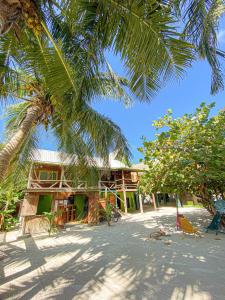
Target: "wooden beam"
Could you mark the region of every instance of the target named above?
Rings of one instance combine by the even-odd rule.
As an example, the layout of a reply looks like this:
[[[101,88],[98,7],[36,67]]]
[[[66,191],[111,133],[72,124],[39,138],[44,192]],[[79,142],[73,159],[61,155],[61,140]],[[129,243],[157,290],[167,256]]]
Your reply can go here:
[[[64,179],[64,168],[62,165],[61,170],[61,175],[59,188],[62,188],[62,184]]]

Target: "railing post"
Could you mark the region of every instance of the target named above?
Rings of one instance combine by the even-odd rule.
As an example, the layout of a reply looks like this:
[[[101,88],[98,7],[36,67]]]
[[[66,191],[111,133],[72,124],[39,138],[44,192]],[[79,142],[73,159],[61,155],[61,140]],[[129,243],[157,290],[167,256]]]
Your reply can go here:
[[[62,188],[62,186],[64,175],[64,168],[62,165],[61,170],[61,176],[60,181],[59,188]]]

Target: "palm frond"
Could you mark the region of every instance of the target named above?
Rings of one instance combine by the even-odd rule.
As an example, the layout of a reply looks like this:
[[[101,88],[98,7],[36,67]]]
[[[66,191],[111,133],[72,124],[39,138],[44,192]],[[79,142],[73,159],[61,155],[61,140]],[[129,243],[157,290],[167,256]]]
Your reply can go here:
[[[224,88],[223,79],[223,75],[219,59],[217,53],[217,34],[219,23],[220,17],[224,14],[225,10],[224,2],[221,0],[209,0],[205,1],[197,0],[185,0],[181,1],[175,0],[174,2],[175,10],[179,16],[183,18],[183,21],[185,25],[183,33],[185,39],[189,41],[195,45],[197,51],[201,58],[206,58],[210,64],[212,72],[211,89],[211,93],[214,94],[220,90]]]
[[[109,154],[114,151],[116,158],[128,161],[131,155],[126,139],[122,134],[120,128],[110,120],[96,112],[89,106],[83,103],[78,110],[74,111],[68,110],[66,115],[64,110],[64,117],[59,113],[55,113],[52,124],[52,127],[59,143],[59,150],[69,155],[70,156],[63,159],[70,160],[71,170],[74,169],[73,173],[82,177],[87,176],[89,172],[96,173],[95,164],[95,158],[97,157],[101,158],[104,166],[108,167]]]
[[[181,40],[174,23],[175,19],[168,14],[166,9],[156,1],[135,1],[100,0],[96,1],[75,1],[84,24],[95,24],[95,31],[98,39],[102,42],[103,48],[112,48],[115,53],[120,55],[127,69],[131,82],[130,86],[133,92],[142,100],[149,100],[167,78],[175,76],[181,76],[185,68],[189,66],[193,57],[193,50],[189,43]],[[74,4],[70,1],[71,6]]]

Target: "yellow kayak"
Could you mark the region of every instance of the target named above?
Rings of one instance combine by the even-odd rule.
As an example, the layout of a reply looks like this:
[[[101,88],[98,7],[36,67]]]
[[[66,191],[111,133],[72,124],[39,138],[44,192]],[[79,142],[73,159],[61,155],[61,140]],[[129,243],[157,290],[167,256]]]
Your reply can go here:
[[[198,232],[197,228],[196,228],[190,223],[188,219],[181,215],[179,217],[178,215],[178,220],[181,230],[186,233],[193,234]]]

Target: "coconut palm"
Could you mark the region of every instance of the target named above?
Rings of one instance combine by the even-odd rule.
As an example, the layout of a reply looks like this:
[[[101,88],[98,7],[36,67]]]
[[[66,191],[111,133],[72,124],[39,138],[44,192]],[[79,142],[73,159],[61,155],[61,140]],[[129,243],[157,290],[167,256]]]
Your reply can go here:
[[[70,57],[64,51],[68,41],[68,36],[75,45],[71,46],[71,56],[78,42],[83,43],[89,48],[89,56],[92,60],[92,68],[96,62],[91,52],[102,54],[107,48],[116,54],[120,55],[126,69],[131,89],[140,99],[149,100],[168,78],[181,75],[184,69],[189,66],[193,56],[190,44],[182,40],[174,24],[175,19],[169,12],[168,8],[156,0],[151,1],[103,0],[93,1],[85,0],[0,0],[0,19],[2,35],[0,49],[0,55],[8,58],[3,61],[17,61],[18,57],[24,54],[32,66],[39,69],[50,78],[50,88],[54,91],[56,87],[62,94],[69,89],[73,90],[75,94],[79,94],[80,85],[80,76],[76,72],[79,67],[73,65],[71,70]],[[38,41],[36,49],[30,46],[34,40]],[[69,83],[61,86],[62,77]],[[57,62],[57,71],[51,62],[52,60]],[[46,50],[51,44],[51,51]]]
[[[116,49],[117,53],[121,53],[126,65],[131,72],[131,86],[138,95],[143,97],[156,90],[160,83],[159,77],[154,75],[156,70],[160,70],[162,75],[171,74],[171,69],[179,74],[179,68],[177,63],[181,58],[182,46],[184,56],[187,56],[188,47],[179,41],[177,45],[177,51],[174,49],[177,42],[176,35],[178,31],[181,32],[180,37],[191,44],[196,53],[196,58],[207,59],[212,70],[211,91],[214,94],[224,87],[222,70],[220,58],[225,58],[225,52],[218,49],[217,40],[217,34],[220,21],[225,11],[224,0],[182,0],[148,1],[124,1],[110,0],[90,1],[86,0],[74,8],[81,7],[81,12],[85,11],[87,18],[91,22],[96,21],[96,26],[100,36],[106,45],[111,46],[113,40],[113,47]],[[179,27],[173,27],[174,21],[178,21]],[[153,71],[152,75],[148,76],[149,69]],[[170,71],[167,73],[167,65]],[[149,89],[147,93],[145,89]]]
[[[55,26],[58,20],[63,20],[67,25],[78,33],[77,37],[86,38],[79,30],[82,26],[91,27],[96,39],[100,41],[104,49],[108,48],[120,55],[128,71],[128,75],[131,79],[131,87],[136,94],[144,99],[151,98],[168,76],[180,74],[184,67],[188,66],[192,55],[188,44],[181,41],[180,37],[193,44],[201,58],[207,59],[212,69],[212,79],[211,90],[213,94],[224,87],[220,62],[218,56],[225,56],[224,52],[217,49],[217,39],[216,34],[221,17],[224,13],[224,0],[181,0],[161,1],[135,0],[131,1],[123,0],[30,0],[0,0],[0,33],[7,36],[19,49],[21,45],[21,36],[32,36],[32,34],[37,38],[44,36],[52,43],[62,62],[62,66],[66,66],[67,62],[61,51],[61,44],[64,40],[62,35],[58,40],[54,35]],[[182,34],[177,34],[178,30],[174,24],[176,20],[181,20],[184,27]],[[24,43],[29,42],[26,37]]]
[[[110,152],[115,151],[118,157],[128,159],[130,154],[126,139],[122,134],[119,128],[112,121],[93,110],[86,100],[91,96],[106,96],[129,99],[123,89],[124,80],[115,75],[112,79],[112,73],[100,73],[91,79],[94,87],[91,92],[84,85],[81,91],[80,100],[71,105],[70,100],[70,95],[65,95],[62,101],[56,101],[54,95],[50,94],[44,82],[37,80],[30,80],[21,75],[19,82],[23,82],[17,87],[16,94],[13,92],[13,97],[17,96],[20,101],[8,108],[8,119],[6,131],[8,139],[0,153],[0,180],[4,179],[7,173],[10,169],[12,163],[24,163],[31,158],[37,139],[36,134],[38,129],[41,125],[53,132],[59,141],[59,149],[69,154],[74,154],[74,159],[69,161],[79,167],[82,165],[82,169],[76,168],[81,172],[86,171],[86,169],[94,164],[93,157],[96,155],[104,159],[106,164]],[[7,94],[10,95],[9,89]],[[114,81],[117,77],[117,82]]]
[[[13,88],[24,81],[18,74],[18,69],[22,69],[30,78],[36,78],[38,83],[35,87],[32,101],[35,105],[27,105],[26,113],[20,123],[14,123],[20,126],[0,154],[2,176],[17,153],[25,142],[25,132],[35,124],[46,122],[47,117],[52,110],[52,102],[54,106],[54,117],[57,106],[58,111],[64,111],[66,106],[68,112],[72,112],[83,126],[87,126],[79,116],[84,114],[80,109],[92,111],[89,115],[89,130],[95,128],[94,123],[98,115],[90,109],[90,101],[97,95],[108,95],[109,87],[113,92],[125,93],[119,82],[105,59],[105,49],[112,48],[115,53],[120,53],[129,72],[128,76],[130,89],[141,99],[149,99],[155,91],[159,88],[161,79],[165,80],[171,74],[180,75],[184,66],[188,65],[192,57],[191,50],[188,44],[180,40],[175,27],[171,26],[172,18],[160,7],[143,3],[128,6],[126,2],[109,1],[110,7],[107,1],[55,1],[30,1],[35,5],[35,14],[41,28],[37,30],[27,24],[29,13],[24,18],[21,11],[0,40],[0,77],[2,84],[0,88],[0,94],[2,98],[12,97],[21,98],[22,90]],[[100,76],[101,72],[106,67],[114,84],[104,86],[105,80]],[[56,133],[65,132],[69,135],[70,123],[66,128],[55,123]],[[105,150],[101,147],[98,152],[105,155],[110,147],[103,143]],[[46,102],[45,93],[51,96],[50,107]],[[99,142],[98,136],[93,131],[92,138]],[[101,143],[94,142],[93,149],[100,147]],[[48,92],[41,92],[37,89],[41,81],[41,89]],[[64,114],[56,119],[61,123]],[[31,99],[25,98],[25,103],[30,104]],[[114,128],[119,134],[119,129],[113,124]],[[127,149],[125,143],[121,142],[123,146]],[[111,136],[117,136],[111,131]],[[121,148],[117,142],[118,149]],[[111,122],[107,121],[110,127]]]

